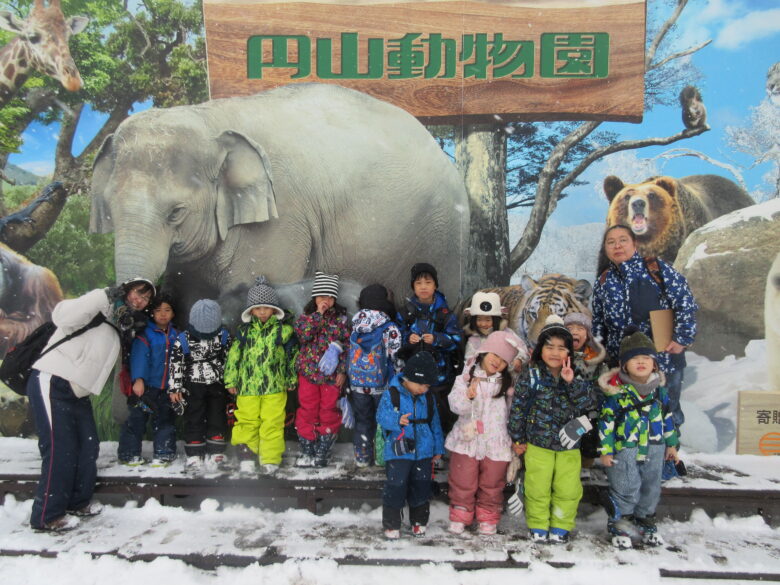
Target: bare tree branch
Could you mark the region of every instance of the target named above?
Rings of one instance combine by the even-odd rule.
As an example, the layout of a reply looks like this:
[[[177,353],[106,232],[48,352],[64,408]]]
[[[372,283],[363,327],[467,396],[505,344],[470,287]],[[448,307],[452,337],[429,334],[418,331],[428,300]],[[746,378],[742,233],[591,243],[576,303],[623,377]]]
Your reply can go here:
[[[645,59],[646,69],[651,69],[651,65],[653,62],[659,46],[669,32],[676,23],[681,13],[687,4],[688,0],[678,0],[677,7],[671,16],[663,24],[656,35],[647,51]]]
[[[677,158],[685,156],[690,156],[698,158],[720,168],[727,170],[732,174],[743,189],[748,190],[741,172],[735,166],[714,159],[703,153],[692,149],[682,148],[676,148],[664,152],[652,158],[653,160],[660,159],[668,159]]]
[[[692,54],[700,50],[708,45],[712,42],[712,39],[709,39],[694,47],[673,54],[668,56],[657,63],[651,66],[650,69],[656,69],[660,68],[670,61]]]

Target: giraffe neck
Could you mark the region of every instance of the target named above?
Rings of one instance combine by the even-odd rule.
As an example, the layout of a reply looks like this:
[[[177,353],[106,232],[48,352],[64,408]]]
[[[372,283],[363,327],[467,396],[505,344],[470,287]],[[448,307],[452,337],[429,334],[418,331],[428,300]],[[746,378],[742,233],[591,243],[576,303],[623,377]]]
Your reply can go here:
[[[30,57],[24,43],[15,37],[0,49],[0,108],[4,107],[28,78],[30,67]]]

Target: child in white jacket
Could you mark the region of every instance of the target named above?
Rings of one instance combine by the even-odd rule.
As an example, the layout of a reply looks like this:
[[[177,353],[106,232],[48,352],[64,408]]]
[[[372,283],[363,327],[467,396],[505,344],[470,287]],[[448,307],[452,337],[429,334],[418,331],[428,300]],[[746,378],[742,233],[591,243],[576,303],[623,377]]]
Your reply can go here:
[[[481,535],[495,535],[503,507],[503,489],[505,485],[507,468],[512,457],[511,440],[507,430],[508,403],[506,396],[513,383],[508,367],[517,354],[518,349],[511,334],[502,330],[490,334],[477,351],[474,364],[456,380],[449,397],[450,409],[459,416],[444,445],[450,452],[449,490],[450,508],[450,533],[460,534],[476,519],[479,524],[478,530]]]

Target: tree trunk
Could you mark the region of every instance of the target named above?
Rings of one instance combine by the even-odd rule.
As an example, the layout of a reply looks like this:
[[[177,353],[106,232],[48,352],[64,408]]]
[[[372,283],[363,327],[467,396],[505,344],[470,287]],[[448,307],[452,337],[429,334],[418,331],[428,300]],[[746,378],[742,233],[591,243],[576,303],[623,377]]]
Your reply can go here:
[[[508,222],[505,197],[506,135],[499,125],[463,125],[462,133],[455,136],[455,158],[465,184],[469,199],[470,216],[468,256],[462,290],[464,298],[479,288],[508,285],[510,279],[509,258]]]

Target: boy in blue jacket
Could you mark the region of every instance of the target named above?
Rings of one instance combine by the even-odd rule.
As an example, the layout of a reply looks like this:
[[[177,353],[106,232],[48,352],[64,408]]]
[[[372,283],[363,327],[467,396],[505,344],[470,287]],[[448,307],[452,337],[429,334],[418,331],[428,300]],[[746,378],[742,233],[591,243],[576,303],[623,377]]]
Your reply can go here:
[[[424,536],[428,522],[431,491],[433,462],[441,458],[444,453],[444,441],[438,411],[434,400],[428,393],[437,376],[436,360],[428,351],[420,351],[408,359],[402,373],[395,376],[380,401],[377,412],[377,422],[385,433],[384,455],[386,463],[386,480],[383,492],[383,525],[385,538],[399,539],[403,506],[408,503],[413,536]]]
[[[176,458],[176,451],[173,404],[182,401],[182,393],[169,393],[169,374],[171,351],[179,333],[171,323],[174,316],[173,302],[169,294],[162,293],[153,299],[151,306],[152,322],[148,324],[143,333],[134,339],[130,354],[130,371],[133,393],[128,399],[129,412],[120,434],[118,450],[118,458],[121,464],[136,466],[146,463],[141,456],[142,441],[148,419],[151,415],[153,435],[153,454],[152,467],[166,467]]]

